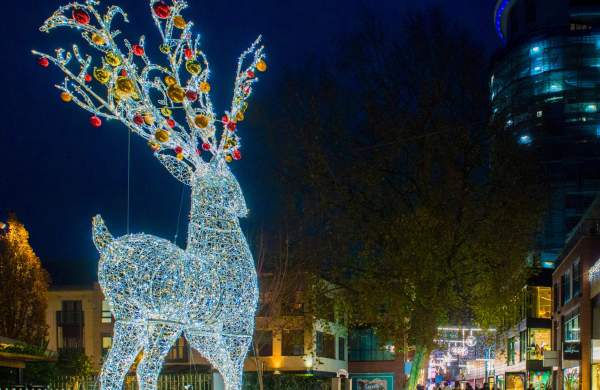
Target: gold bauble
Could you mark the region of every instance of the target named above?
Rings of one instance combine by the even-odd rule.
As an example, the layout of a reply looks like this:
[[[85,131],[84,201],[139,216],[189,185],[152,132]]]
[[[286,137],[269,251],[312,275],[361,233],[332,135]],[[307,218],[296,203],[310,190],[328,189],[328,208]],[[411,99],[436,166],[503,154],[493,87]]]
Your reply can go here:
[[[121,59],[116,53],[112,52],[108,52],[105,56],[105,62],[114,67],[115,67],[119,66],[121,63]]]
[[[171,51],[170,46],[167,44],[164,44],[160,45],[159,49],[162,53],[167,54]]]
[[[169,132],[166,130],[160,129],[155,132],[154,136],[156,140],[162,143],[167,142],[169,139]]]
[[[67,103],[71,101],[72,99],[72,95],[69,93],[65,91],[63,91],[60,95],[60,97],[62,101]]]
[[[199,74],[201,70],[201,66],[199,62],[195,60],[188,60],[185,65],[187,71],[191,74],[195,75]]]
[[[176,156],[177,160],[181,161],[181,159],[182,161],[184,157],[183,153],[177,153]]]
[[[152,141],[149,141],[148,144],[153,151],[158,151],[160,148],[160,144]]]
[[[153,125],[155,120],[154,119],[153,115],[149,113],[148,113],[144,115],[144,122],[148,125],[150,126]]]
[[[206,93],[210,92],[211,88],[210,84],[208,82],[204,81],[203,81],[199,84],[199,88],[202,93]]]
[[[175,84],[172,84],[167,90],[167,94],[172,101],[176,103],[182,103],[185,97],[185,93],[184,89],[179,86]]]
[[[232,162],[232,158],[231,155],[226,155],[225,158],[226,162],[228,163]]]
[[[97,81],[98,81],[103,84],[106,84],[109,80],[111,75],[109,71],[103,68],[94,68],[93,74]]]
[[[122,76],[117,78],[115,89],[115,94],[120,98],[131,97],[135,91],[133,82],[126,77]]]
[[[178,15],[173,18],[173,23],[175,27],[179,29],[183,29],[186,27],[186,23],[183,17],[179,15]]]
[[[167,86],[170,86],[176,83],[176,79],[173,76],[167,75],[165,76],[164,77],[164,81]]]
[[[105,45],[106,42],[102,35],[95,33],[93,33],[91,37],[92,42],[99,46],[101,46]]]
[[[171,116],[172,112],[168,107],[162,107],[160,111],[161,111],[161,113],[164,117],[168,117]]]
[[[205,128],[207,127],[209,123],[209,119],[207,116],[203,115],[198,115],[194,118],[194,122],[197,127],[201,128]]]
[[[256,64],[256,69],[261,72],[265,72],[267,69],[267,65],[265,61],[261,59]]]
[[[237,122],[240,122],[244,120],[244,113],[242,111],[238,111],[236,115],[236,117],[235,117]]]

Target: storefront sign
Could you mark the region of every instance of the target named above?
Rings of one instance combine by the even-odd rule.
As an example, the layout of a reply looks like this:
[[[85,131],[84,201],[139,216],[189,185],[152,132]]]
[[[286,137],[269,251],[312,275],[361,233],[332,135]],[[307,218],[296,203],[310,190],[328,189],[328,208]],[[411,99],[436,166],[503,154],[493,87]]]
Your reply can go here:
[[[352,381],[353,379],[352,386],[353,390],[394,390],[394,373],[359,373],[361,374],[351,375]]]
[[[543,367],[558,367],[559,365],[559,351],[545,351],[543,355]]]
[[[581,358],[581,351],[580,342],[563,342],[563,360],[580,360]]]

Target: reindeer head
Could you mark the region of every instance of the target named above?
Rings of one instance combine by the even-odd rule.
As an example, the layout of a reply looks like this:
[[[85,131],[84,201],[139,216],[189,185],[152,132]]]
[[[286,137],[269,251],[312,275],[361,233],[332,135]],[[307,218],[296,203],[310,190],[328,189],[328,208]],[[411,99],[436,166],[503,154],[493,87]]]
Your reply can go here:
[[[115,119],[146,140],[158,159],[174,177],[194,188],[198,196],[212,196],[216,204],[242,216],[246,214],[246,206],[238,183],[226,164],[241,158],[238,124],[243,120],[253,83],[257,81],[256,72],[266,71],[263,48],[260,44],[260,37],[238,58],[231,108],[219,119],[215,114],[209,95],[210,90],[208,61],[199,47],[199,34],[193,40],[191,30],[193,23],[185,21],[181,13],[188,5],[184,0],[171,0],[170,4],[161,0],[150,0],[151,13],[162,38],[159,49],[166,57],[166,65],[155,64],[146,56],[144,35],[133,45],[127,40],[115,41],[121,31],[110,28],[114,17],[120,14],[126,22],[128,17],[119,7],[110,6],[103,15],[96,8],[98,0],[87,0],[83,3],[73,2],[59,8],[41,27],[41,31],[48,32],[57,27],[69,27],[81,32],[83,39],[103,56],[95,63],[90,55],[81,55],[78,45],[73,45],[72,53],[58,48],[54,57],[34,50],[44,68],[50,61],[66,73],[64,83],[55,86],[62,91],[61,99],[73,102],[91,113],[90,123],[97,128],[103,119]],[[69,65],[74,57],[78,61],[78,68]]]

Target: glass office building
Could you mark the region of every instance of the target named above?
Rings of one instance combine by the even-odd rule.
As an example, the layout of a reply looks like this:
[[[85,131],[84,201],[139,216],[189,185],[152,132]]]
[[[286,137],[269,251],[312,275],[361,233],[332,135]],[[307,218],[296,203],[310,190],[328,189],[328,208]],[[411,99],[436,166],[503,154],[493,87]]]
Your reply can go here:
[[[577,223],[600,189],[600,0],[499,0],[496,6],[494,21],[499,36],[505,45],[494,57],[490,81],[490,92],[493,118],[503,124],[507,130],[512,132],[523,147],[533,148],[543,167],[550,184],[550,210],[546,215],[543,229],[540,233],[537,260],[542,267],[554,267],[556,258],[564,245],[567,234]]]

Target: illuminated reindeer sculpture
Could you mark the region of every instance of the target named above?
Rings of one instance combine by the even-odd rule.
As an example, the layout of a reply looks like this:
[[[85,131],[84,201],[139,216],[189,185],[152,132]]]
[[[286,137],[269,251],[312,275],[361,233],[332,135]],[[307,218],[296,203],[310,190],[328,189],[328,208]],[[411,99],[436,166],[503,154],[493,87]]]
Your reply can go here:
[[[237,124],[243,120],[256,71],[266,71],[260,37],[239,57],[232,105],[222,118],[217,119],[208,95],[208,62],[199,47],[199,37],[192,39],[191,24],[180,15],[187,4],[181,0],[150,2],[151,11],[162,38],[159,49],[167,58],[166,66],[151,63],[146,54],[143,35],[135,45],[125,39],[119,47],[114,39],[121,32],[110,29],[114,16],[121,15],[126,22],[128,17],[119,7],[111,6],[103,16],[97,10],[98,1],[88,0],[84,3],[74,2],[60,8],[39,28],[46,33],[56,27],[70,27],[80,31],[85,41],[102,53],[101,62],[92,64],[92,57],[82,55],[75,44],[71,53],[59,48],[54,56],[34,51],[42,68],[54,63],[66,74],[65,82],[57,86],[63,101],[75,103],[91,113],[90,124],[94,127],[102,126],[102,118],[121,121],[132,132],[147,140],[155,155],[171,174],[191,188],[192,197],[187,246],[184,250],[167,240],[146,234],[129,234],[115,239],[110,233],[99,215],[92,222],[94,242],[100,253],[98,279],[115,317],[113,345],[103,366],[100,380],[102,389],[121,389],[126,374],[138,354],[143,350],[143,357],[137,369],[140,390],[155,389],[165,355],[180,335],[184,334],[192,347],[200,352],[222,375],[227,390],[236,390],[241,388],[243,363],[252,337],[258,293],[254,261],[237,220],[248,213],[239,184],[229,169],[228,163],[241,158]],[[74,57],[79,65],[76,72],[69,64]]]

